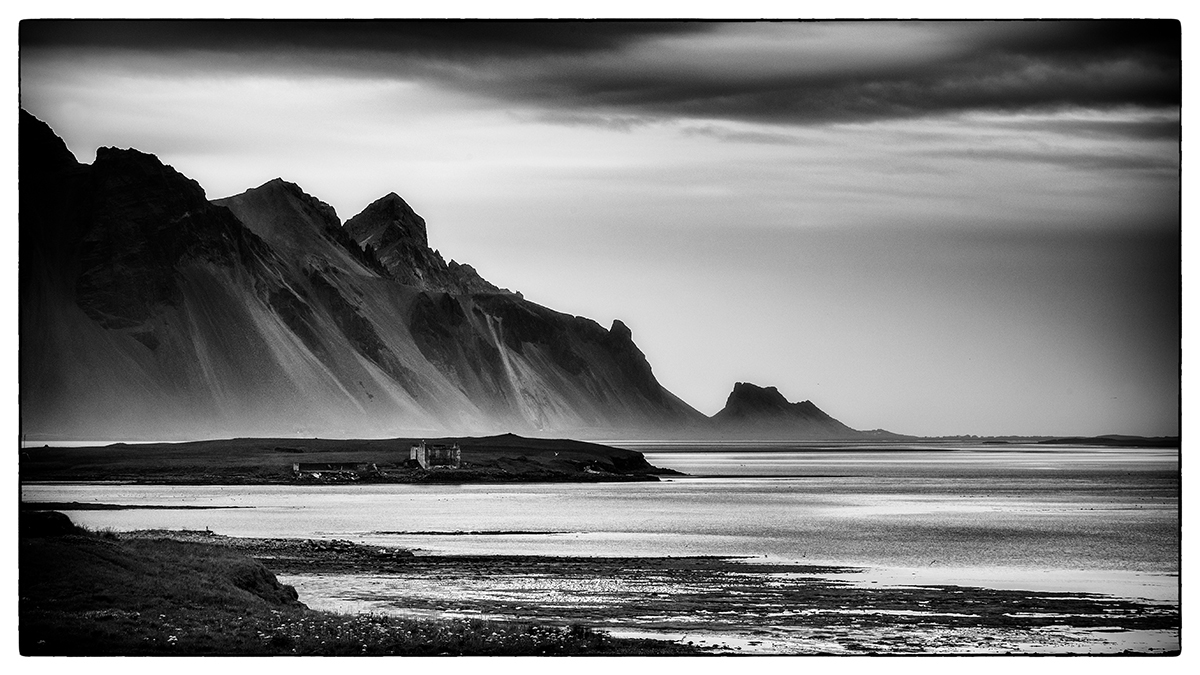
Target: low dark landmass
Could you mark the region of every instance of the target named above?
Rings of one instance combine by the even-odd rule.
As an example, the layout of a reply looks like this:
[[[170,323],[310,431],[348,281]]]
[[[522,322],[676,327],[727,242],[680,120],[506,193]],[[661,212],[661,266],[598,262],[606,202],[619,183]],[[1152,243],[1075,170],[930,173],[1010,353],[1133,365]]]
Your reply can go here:
[[[1103,435],[1105,436],[1051,438],[1038,441],[1039,444],[1058,445],[1090,445],[1112,447],[1129,447],[1170,448],[1179,447],[1181,438],[1177,436],[1161,437],[1150,437],[1119,435]]]
[[[26,448],[20,455],[20,478],[24,481],[120,481],[160,484],[311,484],[357,482],[390,483],[471,483],[656,481],[660,475],[680,475],[675,471],[651,466],[640,452],[573,440],[525,438],[507,434],[499,436],[474,438],[351,440],[321,439],[235,439],[176,443],[118,444],[90,447],[58,447]],[[461,448],[460,468],[423,469],[409,461],[409,447],[423,440],[440,444],[458,444]],[[295,464],[356,465],[370,470],[329,472],[318,477],[296,475],[293,470]]]
[[[1021,444],[1068,445],[1145,448],[1164,448],[1179,447],[1180,436],[1172,436],[1150,437],[1113,434],[1115,435],[1058,437],[1046,436],[989,436],[963,435],[914,438],[916,440],[934,442],[969,442],[987,445]]]
[[[614,638],[581,624],[562,625],[535,621],[490,621],[478,619],[415,620],[375,615],[346,615],[310,610],[291,587],[280,583],[272,571],[244,551],[255,551],[261,559],[284,561],[288,551],[296,560],[343,561],[341,569],[356,569],[367,559],[386,565],[391,557],[406,557],[406,553],[330,542],[251,540],[228,546],[179,533],[172,540],[149,532],[136,536],[92,533],[77,529],[64,515],[51,512],[22,513],[19,558],[20,571],[19,638],[22,655],[634,655],[697,654],[700,650],[666,641]]]

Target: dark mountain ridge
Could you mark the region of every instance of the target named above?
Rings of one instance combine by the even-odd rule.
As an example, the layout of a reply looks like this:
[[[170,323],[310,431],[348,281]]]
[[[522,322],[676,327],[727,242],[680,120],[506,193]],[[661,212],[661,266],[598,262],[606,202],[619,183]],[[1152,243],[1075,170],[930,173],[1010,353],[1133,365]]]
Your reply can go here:
[[[280,178],[239,194],[210,202],[200,185],[145,152],[101,147],[93,165],[80,164],[48,126],[22,110],[20,128],[20,380],[22,430],[28,439],[165,440],[242,436],[375,437],[407,435],[516,433],[590,437],[707,436],[717,427],[738,430],[782,416],[804,433],[854,434],[807,402],[789,408],[746,389],[711,421],[661,386],[627,326],[617,319],[608,330],[589,319],[556,312],[489,283],[473,269],[429,249],[425,222],[395,192],[375,201],[343,225],[332,207]]]

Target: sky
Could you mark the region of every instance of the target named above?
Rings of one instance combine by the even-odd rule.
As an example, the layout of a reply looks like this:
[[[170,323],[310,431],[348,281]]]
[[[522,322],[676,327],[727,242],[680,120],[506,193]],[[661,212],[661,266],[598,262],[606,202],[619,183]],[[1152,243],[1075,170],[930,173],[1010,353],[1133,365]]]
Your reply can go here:
[[[431,245],[495,283],[558,311],[627,324],[662,384],[706,415],[717,412],[738,380],[778,388],[790,401],[809,400],[851,427],[921,435],[1166,435],[1180,432],[1180,23],[1171,21],[831,22],[24,22],[20,25],[20,105],[53,127],[82,162],[92,162],[99,146],[133,147],[156,155],[221,199],[280,176],[333,206],[343,222],[389,191],[399,193],[427,221]]]

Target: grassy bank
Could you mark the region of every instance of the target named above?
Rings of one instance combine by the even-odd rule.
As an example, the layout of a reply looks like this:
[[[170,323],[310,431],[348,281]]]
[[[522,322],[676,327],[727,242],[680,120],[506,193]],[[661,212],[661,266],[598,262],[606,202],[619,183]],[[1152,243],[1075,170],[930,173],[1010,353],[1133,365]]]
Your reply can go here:
[[[668,642],[616,639],[581,626],[559,626],[478,620],[410,620],[374,615],[344,615],[310,610],[260,562],[226,546],[155,538],[127,538],[78,530],[54,514],[28,513],[23,518],[19,549],[19,624],[22,655],[648,655],[696,653],[689,647]]]

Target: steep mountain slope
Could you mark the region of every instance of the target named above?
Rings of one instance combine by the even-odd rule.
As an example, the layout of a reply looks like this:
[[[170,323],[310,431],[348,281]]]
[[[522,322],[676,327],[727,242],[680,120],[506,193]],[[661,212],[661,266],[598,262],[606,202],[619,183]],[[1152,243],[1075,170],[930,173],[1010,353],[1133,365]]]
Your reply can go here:
[[[858,437],[860,433],[848,427],[821,410],[809,400],[791,404],[775,387],[762,388],[750,383],[737,382],[728,398],[725,407],[712,417],[714,428],[718,433],[749,438],[787,437],[792,438],[843,438]]]
[[[591,320],[553,312],[485,282],[469,266],[447,263],[427,245],[423,221],[394,193],[374,203],[343,229],[332,208],[279,178],[241,194],[209,203],[201,186],[151,156],[134,150],[100,149],[92,166],[80,164],[46,125],[21,112],[21,414],[27,438],[142,439],[311,435],[340,437],[509,431],[588,435],[682,429],[705,418],[660,386],[623,323],[606,330]]]

